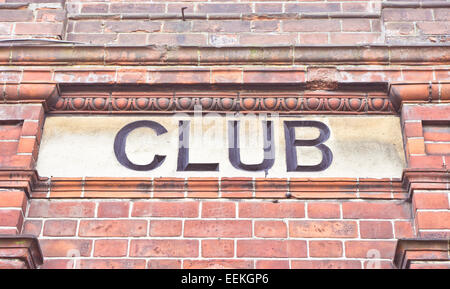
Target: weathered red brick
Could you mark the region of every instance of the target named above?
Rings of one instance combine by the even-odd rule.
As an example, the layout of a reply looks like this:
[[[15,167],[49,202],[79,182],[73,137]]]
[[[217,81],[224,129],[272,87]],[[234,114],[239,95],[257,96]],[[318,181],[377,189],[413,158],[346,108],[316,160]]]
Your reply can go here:
[[[343,249],[342,242],[338,241],[310,241],[309,244],[309,256],[312,257],[342,257],[343,251]]]
[[[254,233],[256,237],[273,238],[283,238],[287,237],[287,224],[282,221],[255,221],[254,226]]]
[[[171,237],[180,236],[182,232],[182,221],[176,220],[151,220],[150,223],[150,236]]]
[[[295,257],[306,257],[307,249],[306,241],[298,240],[260,240],[255,239],[251,240],[237,240],[237,257],[268,257],[273,258],[280,257],[278,258]]]
[[[410,211],[409,207],[407,203],[402,201],[394,202],[385,202],[375,201],[373,202],[343,202],[342,205],[343,214],[343,218],[350,219],[348,218],[355,219],[410,219]]]
[[[239,203],[239,217],[242,218],[305,218],[305,206],[303,202],[296,202],[280,202],[276,203],[268,202],[243,202]]]
[[[352,221],[289,221],[289,235],[292,237],[315,238],[354,238],[358,236],[357,222]]]
[[[396,241],[345,241],[345,253],[346,257],[351,258],[370,258],[377,259],[381,258],[386,259],[392,259],[394,255],[395,251]]]
[[[113,240],[109,239],[107,240],[97,240],[95,241],[94,252],[94,256],[97,257],[123,257],[127,255],[128,241],[129,240]]]
[[[199,217],[199,203],[195,201],[183,202],[178,201],[174,202],[156,201],[143,202],[139,201],[134,203],[132,210],[132,217],[169,217],[190,218]]]
[[[101,202],[98,207],[98,217],[101,218],[113,218],[124,217],[128,217],[129,213],[129,202]]]
[[[76,256],[74,257],[81,256],[86,257],[90,256],[92,245],[92,240],[76,239],[40,239],[40,245],[42,249],[43,253],[45,257],[71,257]]]
[[[219,240],[202,240],[202,256],[205,257],[217,258],[218,257],[233,257],[234,255],[234,240],[223,240],[217,239]]]
[[[83,201],[73,201],[65,202],[67,201],[47,200],[33,200],[30,206],[28,216],[31,217],[35,217],[52,218],[56,217],[75,218],[79,218],[94,217],[95,213],[95,203],[91,202]]]
[[[252,222],[249,220],[186,220],[184,226],[184,236],[187,237],[250,237],[252,233]]]
[[[333,219],[340,218],[340,205],[337,203],[321,202],[317,202],[313,203],[311,202],[307,204],[308,213],[308,217],[310,218],[327,219]]]
[[[360,224],[360,230],[361,238],[368,239],[388,239],[393,238],[393,229],[390,221],[361,221]]]
[[[235,218],[236,216],[236,204],[233,202],[203,202],[202,205],[202,217],[205,218]]]
[[[147,233],[147,220],[82,220],[80,223],[79,236],[86,237],[118,237],[122,236],[126,237],[133,236],[145,236]]]
[[[43,234],[45,236],[75,236],[76,232],[77,225],[77,221],[73,220],[47,220],[44,225],[44,229]]]
[[[159,240],[151,239],[153,240],[146,240],[141,239],[137,240],[131,240],[130,256],[135,257],[198,257],[199,253],[199,246],[197,240],[175,240],[171,239]]]

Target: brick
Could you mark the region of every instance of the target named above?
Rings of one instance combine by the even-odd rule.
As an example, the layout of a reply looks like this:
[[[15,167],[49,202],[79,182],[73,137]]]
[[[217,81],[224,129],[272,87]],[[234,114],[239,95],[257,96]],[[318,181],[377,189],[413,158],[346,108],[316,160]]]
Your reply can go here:
[[[83,259],[79,261],[80,263],[79,268],[82,269],[145,269],[146,261],[141,259],[135,259],[137,260],[129,259],[124,260],[118,259]]]
[[[356,260],[293,260],[291,266],[292,269],[361,269],[361,262]]]
[[[70,239],[40,239],[40,245],[42,249],[44,257],[64,257],[79,256],[86,257],[90,256],[91,251],[92,247],[92,240]]]
[[[8,156],[15,155],[17,150],[18,144],[19,143],[15,141],[13,142],[3,142],[1,143],[2,147],[0,151],[0,157],[3,156]]]
[[[287,71],[279,70],[273,69],[275,70],[244,70],[244,83],[300,83],[305,81],[305,72],[300,70],[296,71]]]
[[[135,257],[198,257],[199,253],[199,246],[197,240],[175,240],[171,239],[159,240],[151,239],[153,240],[131,240],[130,256]]]
[[[38,220],[26,220],[23,227],[22,234],[27,234],[37,236],[39,236],[41,232],[42,228],[42,221]]]
[[[309,244],[309,256],[312,257],[342,257],[343,251],[343,249],[342,242],[338,241],[310,241]]]
[[[110,6],[110,13],[143,13],[144,10],[145,12],[146,13],[164,13],[165,8],[165,4],[154,4],[132,3],[111,3]]]
[[[357,223],[352,221],[289,221],[289,235],[292,237],[317,238],[355,238],[358,234]]]
[[[240,45],[254,45],[269,46],[274,44],[272,43],[276,43],[279,45],[292,45],[297,44],[297,37],[296,33],[269,33],[271,34],[263,33],[242,33],[240,36]]]
[[[359,32],[370,32],[371,30],[371,24],[369,19],[343,19],[342,22],[342,31]]]
[[[351,258],[374,258],[376,255],[378,258],[389,259],[393,259],[395,251],[396,241],[345,241],[345,247],[346,257]]]
[[[306,241],[294,240],[252,240],[237,240],[237,257],[265,257],[276,258],[297,257],[299,258],[306,257]]]
[[[184,260],[183,265],[183,269],[254,269],[254,264],[252,260],[239,260],[233,259],[235,260],[227,259],[220,260],[214,259],[208,260]]]
[[[150,236],[170,237],[181,236],[182,230],[182,222],[177,220],[151,220],[150,223]]]
[[[343,202],[342,205],[343,214],[343,218],[347,219],[351,218],[352,219],[410,219],[410,213],[408,204],[404,202]]]
[[[382,38],[380,33],[375,33],[351,32],[341,33],[335,32],[337,33],[331,33],[330,38],[330,42],[333,44],[365,44],[380,43],[382,42]]]
[[[20,210],[4,209],[0,209],[0,226],[11,227],[16,227],[20,232],[21,226],[22,228],[23,218],[22,211]]]
[[[277,20],[265,20],[263,21],[252,21],[251,26],[252,31],[257,32],[271,32],[280,31],[281,22]]]
[[[364,262],[363,267],[365,269],[393,269],[395,268],[391,261],[372,260],[369,260]]]
[[[395,237],[396,239],[407,238],[413,238],[414,236],[414,232],[413,227],[410,221],[397,221],[394,223]]]
[[[287,237],[287,224],[282,221],[255,221],[254,228],[254,234],[256,237],[271,238],[283,238]]]
[[[24,22],[33,20],[33,11],[29,10],[13,10],[3,9],[1,10],[0,11],[0,18],[2,22]]]
[[[18,140],[21,134],[22,130],[22,123],[18,122],[15,124],[4,124],[0,125],[0,139],[3,140]]]
[[[163,202],[165,201],[157,202],[154,201],[150,202],[135,202],[132,209],[132,217],[167,217],[190,218],[194,218],[199,216],[199,203],[195,201],[189,202],[180,201],[174,202]]]
[[[163,259],[155,259],[153,260],[148,260],[147,267],[149,269],[181,269],[181,260]]]
[[[239,217],[242,218],[305,218],[305,207],[304,203],[295,201],[296,202],[281,202],[277,203],[267,202],[243,202],[239,203]]]
[[[432,20],[432,10],[430,9],[424,9],[404,8],[400,9],[392,8],[386,8],[384,9],[383,10],[383,17],[384,21],[405,21],[424,20]]]
[[[44,264],[39,267],[41,269],[73,269],[74,267],[74,260],[72,259],[44,259]]]
[[[314,203],[308,203],[307,210],[308,208],[308,217],[310,218],[327,219],[333,219],[340,218],[340,205],[337,203],[331,203],[318,202]]]
[[[252,12],[251,4],[221,4],[211,3],[203,4],[203,3],[197,5],[197,13],[209,13],[214,14],[221,13],[248,13]]]
[[[301,33],[300,36],[300,44],[318,45],[323,44],[328,44],[328,33]]]
[[[77,225],[77,221],[73,220],[47,220],[44,225],[44,229],[43,234],[45,236],[75,236],[76,232]]]
[[[341,31],[340,20],[334,19],[329,20],[317,19],[305,19],[303,20],[287,20],[283,21],[283,31],[286,32],[334,32]]]
[[[0,194],[0,208],[3,207],[15,207],[22,208],[22,210],[26,210],[27,201],[27,197],[24,191],[1,191]]]
[[[425,154],[425,148],[424,139],[422,138],[411,138],[407,140],[407,145],[406,143],[407,148],[407,152],[410,154]]]
[[[148,33],[157,32],[161,31],[161,27],[162,23],[154,21],[106,21],[104,27],[104,31],[108,33]]]
[[[438,121],[450,120],[450,114],[449,116],[450,107],[446,105],[429,107],[427,106],[405,105],[402,110],[402,115],[403,119],[408,120],[440,120]],[[425,73],[430,73],[430,71],[425,71]],[[433,79],[431,77],[427,79]],[[424,128],[425,131],[428,128]],[[420,71],[415,71],[418,72],[420,73]]]
[[[431,125],[424,125],[423,128],[423,136],[425,140],[426,141],[427,141],[450,142],[450,127],[447,125],[442,125],[435,124]]]
[[[53,200],[33,200],[30,205],[28,217],[33,217],[52,218],[56,217],[71,218],[81,218],[94,217],[95,213],[95,203],[91,202],[76,202],[72,201],[68,202],[64,202]]]
[[[285,12],[294,12],[296,13],[301,12],[340,12],[340,4],[338,3],[305,3],[293,4],[287,3],[289,4],[285,4]]]
[[[231,33],[250,32],[250,21],[240,20],[199,20],[193,21],[192,32],[224,32]]]
[[[15,34],[20,35],[32,34],[35,35],[50,35],[61,36],[63,32],[63,25],[59,23],[16,23],[15,30]]]
[[[81,42],[88,44],[102,45],[110,43],[112,43],[116,40],[117,34],[109,33],[108,34],[104,33],[88,33],[90,34],[85,33],[73,34],[75,33],[70,33],[66,36],[68,41]]]
[[[148,34],[147,44],[153,44],[158,45],[162,43],[173,46],[180,45],[207,45],[207,35],[200,33],[172,33],[164,34],[165,33],[156,34],[158,33]]]
[[[202,240],[201,247],[202,245],[202,257],[208,257],[212,258],[223,257],[233,257],[234,255],[234,240],[223,240],[217,239],[219,240]]]
[[[30,153],[34,152],[37,147],[37,142],[35,138],[20,138],[19,141],[17,149],[17,153]]]
[[[422,33],[427,34],[449,34],[450,32],[450,22],[446,21],[447,22],[422,21],[424,22],[417,22],[417,25],[418,29],[422,31]]]
[[[107,13],[108,11],[108,5],[106,4],[94,3],[96,4],[83,4],[81,7],[81,13]]]
[[[414,35],[415,33],[415,27],[414,23],[402,22],[398,22],[400,23],[386,23],[385,27],[387,36],[403,36]]]
[[[437,155],[429,155],[425,156],[410,156],[409,161],[409,167],[414,168],[443,168],[444,166],[444,162],[442,157]]]
[[[406,137],[423,137],[426,139],[427,139],[425,135],[422,134],[424,133],[422,130],[422,123],[420,122],[406,122],[404,125],[404,133]]]
[[[237,221],[231,220],[186,220],[184,226],[184,236],[187,237],[250,237],[252,233],[252,222],[249,220],[241,220]]]
[[[417,218],[417,222],[419,229],[449,229],[450,227],[450,211],[439,211],[435,212],[425,211],[426,212],[422,211],[423,212],[418,212],[416,218]]]
[[[236,204],[233,202],[203,202],[202,205],[202,217],[205,218],[235,218],[236,216]]]
[[[86,237],[117,237],[124,236],[122,237],[137,236],[145,236],[147,233],[147,221],[143,220],[82,220],[80,223],[79,236]]]
[[[437,9],[433,9],[434,13],[434,19],[438,21],[441,20],[450,20],[450,9],[446,8],[439,8]]]
[[[389,239],[393,238],[393,231],[391,223],[388,221],[361,221],[360,224],[360,230],[361,238],[368,239]]]
[[[95,240],[94,252],[94,256],[97,257],[123,257],[127,255],[128,241],[129,240],[97,240],[96,242]]]
[[[256,3],[255,6],[255,12],[258,13],[282,13],[283,11],[282,3]]]
[[[425,143],[425,150],[427,154],[443,155],[447,154],[448,156],[450,153],[450,142],[448,143]]]
[[[77,21],[75,25],[74,32],[79,33],[102,33],[103,31],[103,22],[101,21]]]
[[[175,22],[169,21],[165,21],[162,26],[162,31],[165,32],[176,32],[174,33],[187,32],[192,31],[192,26],[194,21],[180,21],[182,22],[176,21]]]
[[[285,260],[257,260],[256,263],[256,269],[289,269],[289,261]]]
[[[98,207],[98,217],[101,218],[111,218],[128,217],[129,213],[129,202],[101,202]]]
[[[437,193],[414,192],[413,199],[414,205],[416,209],[449,209],[449,205],[448,194],[447,192]]]

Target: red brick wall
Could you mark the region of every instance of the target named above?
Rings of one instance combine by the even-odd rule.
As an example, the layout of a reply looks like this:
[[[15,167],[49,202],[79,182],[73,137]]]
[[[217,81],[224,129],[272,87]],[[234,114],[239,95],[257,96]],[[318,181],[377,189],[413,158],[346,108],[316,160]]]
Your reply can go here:
[[[58,1],[32,1],[32,4],[26,5],[28,1],[5,0],[6,4],[0,7],[0,37],[5,39],[16,38],[45,38],[95,44],[136,45],[200,45],[223,46],[256,45],[360,44],[405,43],[438,43],[447,42],[450,29],[449,14],[450,9],[447,2],[426,2],[410,1],[407,5],[397,2],[370,1],[366,0],[354,1],[337,0],[329,1],[275,1],[271,2],[247,1],[226,1],[222,2],[186,1],[83,1],[76,0]],[[186,21],[181,20],[181,7],[185,7]]]

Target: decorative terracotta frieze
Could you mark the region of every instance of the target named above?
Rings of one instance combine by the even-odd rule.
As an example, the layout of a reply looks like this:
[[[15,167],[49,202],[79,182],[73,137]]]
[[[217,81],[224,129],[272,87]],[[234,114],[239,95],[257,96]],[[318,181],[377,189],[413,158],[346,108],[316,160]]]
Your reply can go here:
[[[272,112],[295,113],[335,113],[354,114],[365,113],[392,114],[396,113],[389,99],[381,93],[316,93],[312,92],[298,93],[241,93],[237,92],[223,93],[209,92],[195,93],[171,92],[151,93],[142,93],[125,92],[121,93],[114,93],[110,95],[102,93],[70,93],[64,94],[49,108],[51,113],[82,113],[86,112],[107,113],[146,113],[150,112],[162,113],[185,112],[193,111],[195,107],[205,112]]]

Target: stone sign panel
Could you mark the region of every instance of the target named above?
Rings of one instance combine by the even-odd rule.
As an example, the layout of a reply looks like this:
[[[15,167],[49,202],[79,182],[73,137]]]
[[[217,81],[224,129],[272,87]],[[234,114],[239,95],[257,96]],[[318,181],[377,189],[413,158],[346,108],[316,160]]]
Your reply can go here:
[[[371,177],[375,178],[400,177],[405,164],[400,122],[397,116],[292,116],[266,115],[176,114],[164,116],[52,116],[46,117],[37,166],[40,176],[69,177],[273,177]]]

